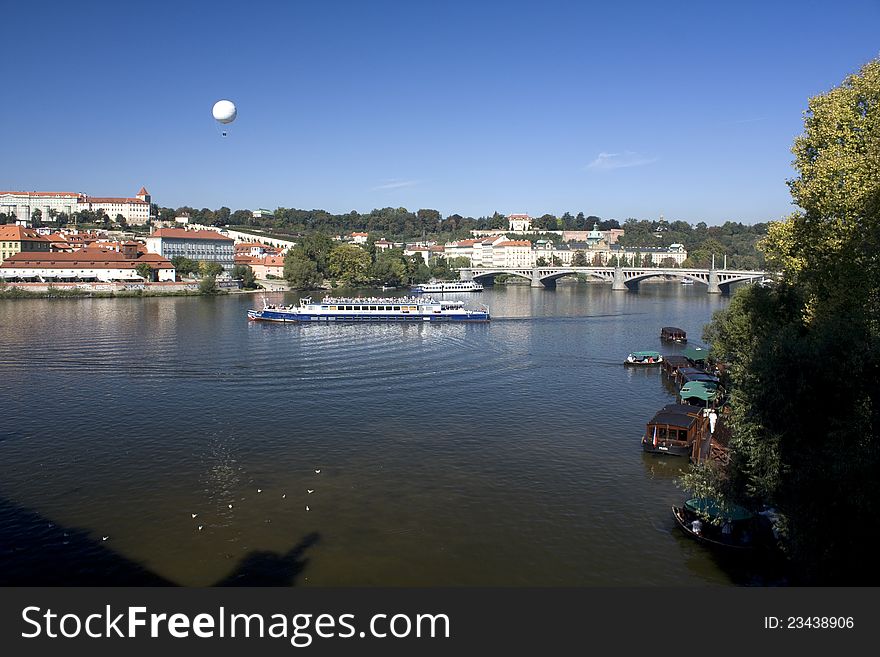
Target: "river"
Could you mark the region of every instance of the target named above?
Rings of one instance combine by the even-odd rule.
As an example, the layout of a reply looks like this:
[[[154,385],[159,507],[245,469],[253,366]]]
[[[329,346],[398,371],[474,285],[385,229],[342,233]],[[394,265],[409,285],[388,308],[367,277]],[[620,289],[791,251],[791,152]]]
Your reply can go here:
[[[643,455],[638,440],[653,412],[675,399],[658,370],[624,369],[622,361],[630,350],[679,351],[658,341],[662,325],[682,326],[695,343],[713,312],[726,306],[728,298],[707,295],[701,285],[643,284],[639,293],[613,292],[608,285],[568,282],[552,291],[517,285],[498,286],[462,299],[489,304],[493,321],[474,325],[278,325],[247,322],[246,310],[259,302],[259,296],[69,300],[19,300],[0,303],[0,584],[287,584],[312,586],[569,585],[573,586],[741,584],[749,580],[676,530],[669,506],[684,499],[674,480],[684,460]],[[269,300],[295,302],[297,294],[270,293]]]

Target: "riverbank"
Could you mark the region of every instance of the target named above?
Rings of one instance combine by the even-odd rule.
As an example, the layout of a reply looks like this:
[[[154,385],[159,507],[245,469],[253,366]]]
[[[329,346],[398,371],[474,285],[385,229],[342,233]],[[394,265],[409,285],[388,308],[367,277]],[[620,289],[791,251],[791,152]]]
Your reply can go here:
[[[104,298],[165,297],[194,296],[211,296],[219,294],[239,294],[263,291],[259,288],[246,290],[239,287],[240,281],[218,281],[217,287],[213,292],[205,293],[200,290],[199,281],[191,282],[129,283],[9,283],[0,285],[0,299]]]

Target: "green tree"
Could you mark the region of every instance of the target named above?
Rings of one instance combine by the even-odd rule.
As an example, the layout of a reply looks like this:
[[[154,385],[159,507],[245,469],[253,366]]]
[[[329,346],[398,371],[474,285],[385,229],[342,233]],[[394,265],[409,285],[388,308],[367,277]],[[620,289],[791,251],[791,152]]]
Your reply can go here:
[[[136,264],[135,270],[138,275],[146,281],[153,281],[153,270],[148,263],[144,262]]]
[[[371,263],[370,254],[358,246],[346,244],[334,247],[329,253],[329,270],[331,278],[339,280],[347,285],[358,285],[368,282]]]
[[[175,268],[177,274],[180,276],[191,274],[195,274],[199,272],[199,263],[184,256],[173,256],[171,261]]]
[[[209,261],[200,261],[198,267],[199,272],[202,277],[216,278],[216,276],[220,275],[224,270],[223,266],[217,262]]]
[[[329,262],[329,256],[333,246],[333,242],[329,235],[320,232],[307,235],[300,239],[290,252],[302,257],[315,263],[317,272],[323,277],[327,277],[330,275]]]
[[[804,582],[866,585],[880,582],[880,571],[876,567],[876,529],[880,524],[880,442],[876,433],[880,422],[880,243],[880,60],[874,60],[833,90],[809,100],[802,133],[793,146],[797,176],[788,183],[800,211],[770,226],[763,247],[769,262],[782,269],[782,278],[770,287],[749,286],[739,291],[703,333],[715,353],[727,359],[731,390],[731,465],[712,483],[701,469],[691,472],[682,483],[694,491],[711,484],[728,498],[773,504],[783,514],[785,546]]]
[[[588,266],[588,261],[587,256],[585,251],[581,250],[576,250],[573,255],[571,265],[577,267],[581,267]]]
[[[218,288],[216,284],[216,280],[214,276],[204,276],[199,282],[199,292],[203,295],[211,295],[219,292]]]
[[[295,250],[291,250],[285,257],[284,272],[284,277],[293,289],[304,290],[318,289],[322,285],[323,278],[318,271],[316,263]]]
[[[242,281],[242,287],[245,289],[254,289],[257,287],[255,275],[251,266],[239,264],[234,266],[231,273],[231,277],[234,279],[238,279]]]
[[[398,259],[386,258],[380,258],[371,266],[370,275],[372,280],[381,285],[398,286],[403,283],[407,275],[406,268],[402,261]]]
[[[35,229],[42,226],[42,212],[38,207],[32,211],[31,218],[32,225]]]
[[[124,216],[120,213],[117,213],[115,220],[116,224],[120,226],[120,227],[124,229],[128,227],[128,223]]]
[[[546,259],[542,256],[536,259],[536,264],[535,262],[536,267],[543,267],[547,266],[548,263]]]

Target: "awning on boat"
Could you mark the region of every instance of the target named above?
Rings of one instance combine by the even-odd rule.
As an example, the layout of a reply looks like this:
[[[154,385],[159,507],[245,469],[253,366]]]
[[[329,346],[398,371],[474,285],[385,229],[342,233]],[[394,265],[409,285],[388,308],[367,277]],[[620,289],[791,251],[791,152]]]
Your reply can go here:
[[[680,396],[682,400],[695,398],[705,402],[713,401],[716,398],[718,385],[710,381],[690,381],[683,386],[680,391]]]
[[[703,498],[694,498],[686,501],[685,505],[690,511],[707,515],[711,518],[715,519],[735,521],[749,520],[754,515],[746,509],[736,504],[723,505],[719,504],[716,500]]]
[[[704,361],[708,358],[709,350],[698,347],[691,347],[686,348],[683,352],[683,356],[693,362]]]
[[[636,351],[629,354],[635,358],[652,358],[656,360],[661,358],[661,353],[654,351]]]
[[[700,418],[701,410],[691,405],[685,404],[668,404],[658,411],[648,424],[669,425],[679,427],[688,428]]]

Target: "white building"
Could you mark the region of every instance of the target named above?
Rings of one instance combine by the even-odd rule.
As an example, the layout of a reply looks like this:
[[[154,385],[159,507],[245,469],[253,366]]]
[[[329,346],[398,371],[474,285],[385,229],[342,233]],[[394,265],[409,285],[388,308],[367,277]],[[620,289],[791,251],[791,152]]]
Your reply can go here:
[[[524,232],[531,231],[532,218],[526,214],[512,214],[507,216],[510,232]]]
[[[150,219],[151,196],[143,186],[135,197],[93,197],[82,193],[66,192],[36,192],[8,191],[0,192],[0,212],[10,215],[15,215],[17,224],[29,223],[33,218],[34,210],[40,210],[41,220],[45,222],[51,220],[50,211],[60,214],[64,213],[70,216],[78,212],[103,210],[114,221],[117,215],[122,215],[129,224],[142,225]]]
[[[78,211],[78,202],[82,195],[74,192],[48,192],[0,191],[0,212],[10,216],[15,216],[15,223],[22,225],[30,224],[34,211],[39,209],[44,222],[50,220],[50,209],[59,214],[64,213],[71,216]]]
[[[222,265],[229,272],[234,266],[234,240],[215,231],[209,230],[188,230],[180,228],[163,228],[155,231],[146,238],[147,252],[159,254],[169,260],[180,255],[198,262],[216,262]]]
[[[97,211],[102,210],[112,221],[116,220],[117,215],[121,215],[129,225],[144,225],[150,220],[150,212],[151,196],[143,186],[136,197],[94,197],[82,194],[77,204],[78,211]]]
[[[7,280],[52,281],[98,281],[102,282],[123,281],[140,281],[144,280],[137,271],[138,265],[145,263],[150,266],[153,278],[159,281],[175,281],[175,269],[170,261],[154,254],[145,254],[138,256],[137,251],[124,253],[116,251],[107,251],[96,249],[85,249],[68,253],[51,252],[35,253],[20,252],[8,258],[0,266],[0,277]]]

